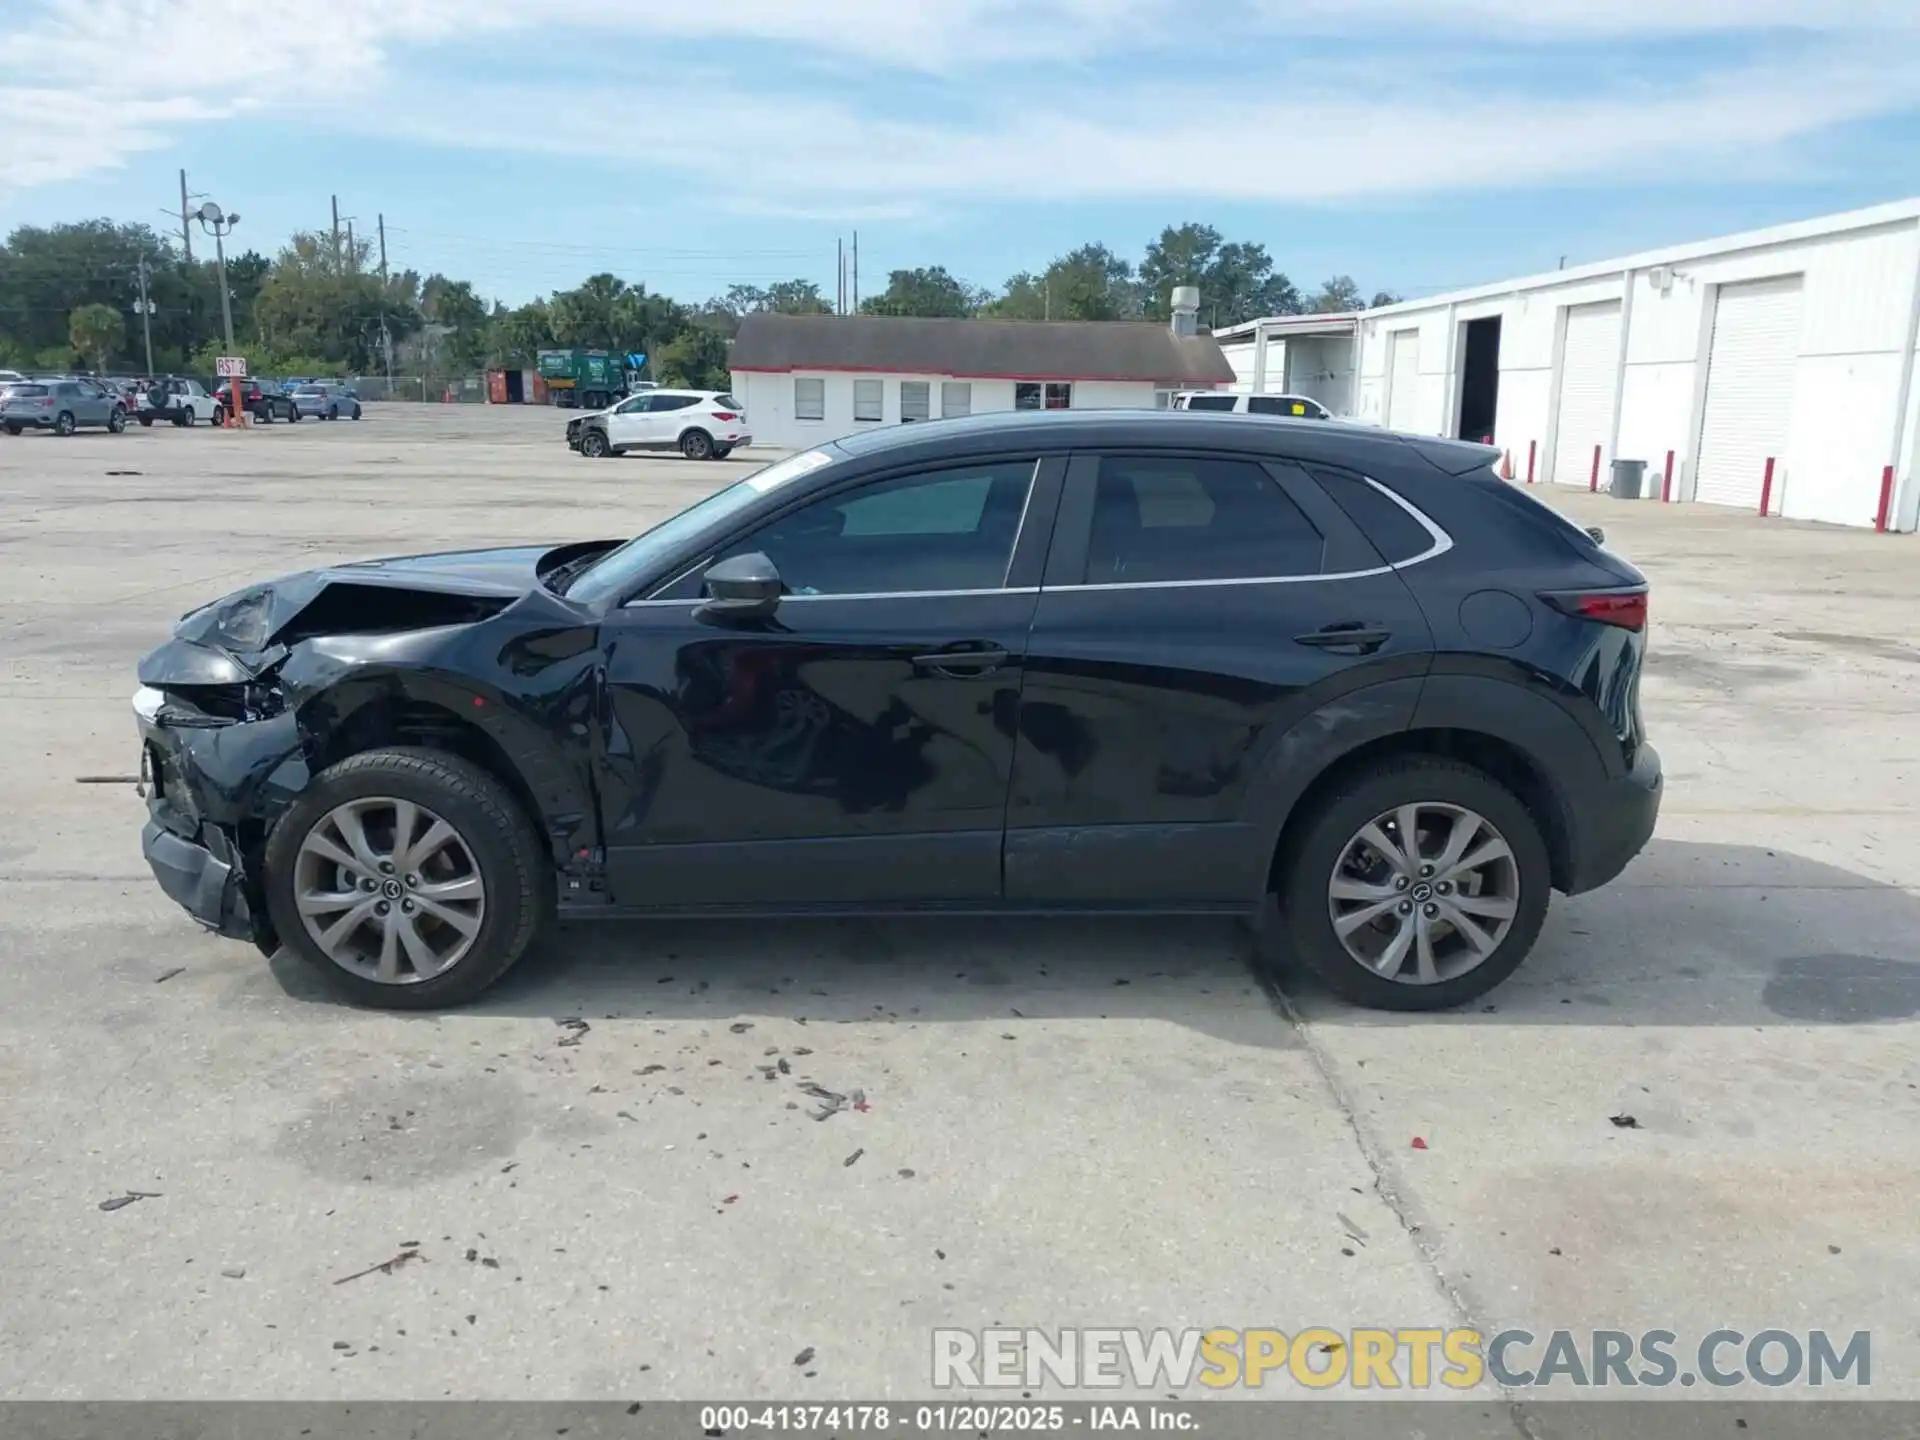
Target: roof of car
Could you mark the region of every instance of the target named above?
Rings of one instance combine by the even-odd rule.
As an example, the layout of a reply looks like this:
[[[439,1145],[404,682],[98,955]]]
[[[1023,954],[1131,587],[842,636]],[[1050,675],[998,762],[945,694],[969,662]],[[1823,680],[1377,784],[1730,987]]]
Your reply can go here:
[[[830,443],[849,456],[905,459],[988,452],[1014,444],[1056,449],[1139,445],[1285,453],[1328,463],[1361,463],[1399,447],[1409,447],[1448,473],[1461,474],[1486,466],[1499,451],[1486,446],[1432,436],[1413,435],[1350,422],[1214,411],[1134,409],[1003,411],[861,431]]]
[[[1144,322],[1037,322],[885,316],[799,316],[768,312],[744,316],[730,352],[731,369],[778,372],[816,369],[1035,381],[1139,381],[1180,386],[1231,383],[1235,373],[1211,336],[1179,337],[1163,324]]]

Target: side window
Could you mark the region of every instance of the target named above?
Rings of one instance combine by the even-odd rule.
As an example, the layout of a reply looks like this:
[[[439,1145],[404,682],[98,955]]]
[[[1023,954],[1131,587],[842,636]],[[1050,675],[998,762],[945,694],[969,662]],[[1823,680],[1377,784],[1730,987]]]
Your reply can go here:
[[[1288,414],[1305,414],[1304,407],[1299,407],[1297,402],[1289,403],[1276,396],[1253,395],[1248,398],[1248,409],[1250,413],[1283,415]]]
[[[656,394],[651,397],[651,413],[669,412],[687,408],[696,403],[694,397]]]
[[[1249,579],[1321,574],[1326,541],[1291,499],[1259,465],[1239,460],[1113,457],[1103,459],[1099,468],[1088,553],[1086,584]]]
[[[1189,410],[1233,411],[1239,397],[1229,394],[1190,395],[1184,407]]]
[[[900,416],[903,423],[930,419],[930,382],[901,381],[900,386]]]
[[[853,419],[858,422],[878,422],[884,419],[884,382],[878,379],[855,379],[853,387]]]
[[[1362,478],[1343,472],[1314,468],[1310,474],[1362,531],[1388,564],[1402,563],[1432,548],[1435,542],[1425,526],[1392,498]]]
[[[898,477],[820,499],[780,518],[727,550],[728,555],[760,551],[778,568],[788,593],[798,595],[846,595],[1000,588],[1004,583],[1036,463],[1025,459],[983,463]]]
[[[616,407],[616,413],[624,415],[642,413],[648,409],[649,396],[637,396],[624,401]]]
[[[796,377],[794,381],[794,419],[799,420],[825,420],[825,379],[818,377]]]

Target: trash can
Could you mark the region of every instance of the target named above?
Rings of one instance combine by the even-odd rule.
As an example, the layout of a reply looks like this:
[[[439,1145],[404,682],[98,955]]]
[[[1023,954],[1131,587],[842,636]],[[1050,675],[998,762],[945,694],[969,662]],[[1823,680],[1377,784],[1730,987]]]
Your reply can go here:
[[[1632,499],[1644,499],[1647,462],[1642,460],[1616,459],[1611,462],[1610,494],[1613,498]]]

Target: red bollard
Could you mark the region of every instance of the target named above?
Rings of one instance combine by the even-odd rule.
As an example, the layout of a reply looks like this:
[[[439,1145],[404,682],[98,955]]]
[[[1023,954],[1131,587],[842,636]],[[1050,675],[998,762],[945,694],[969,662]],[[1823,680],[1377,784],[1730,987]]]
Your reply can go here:
[[[1776,459],[1770,456],[1766,461],[1759,511],[1760,517],[1767,517],[1770,511]]]
[[[1670,449],[1666,454],[1662,490],[1662,503],[1670,503],[1672,498],[1672,487],[1675,452]]]
[[[1602,445],[1595,445],[1594,450],[1590,480],[1590,491],[1597,492],[1599,481],[1602,452]]]
[[[1526,478],[1528,484],[1535,484],[1537,441],[1530,440],[1529,445]]]
[[[1894,465],[1888,465],[1883,469],[1875,525],[1876,531],[1884,533],[1890,528],[1895,470]]]

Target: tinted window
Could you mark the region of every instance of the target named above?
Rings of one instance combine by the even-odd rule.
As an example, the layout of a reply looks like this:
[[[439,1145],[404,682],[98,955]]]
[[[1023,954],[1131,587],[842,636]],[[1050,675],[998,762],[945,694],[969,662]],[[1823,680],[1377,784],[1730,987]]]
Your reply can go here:
[[[714,398],[713,404],[720,410],[740,411],[745,409],[744,404],[731,394],[722,394]]]
[[[1238,397],[1231,395],[1199,395],[1188,397],[1184,408],[1191,410],[1231,411],[1235,409]]]
[[[616,408],[616,413],[623,414],[633,414],[645,412],[648,407],[648,397],[640,396],[623,401]]]
[[[781,518],[727,550],[728,555],[762,551],[775,563],[790,594],[855,594],[999,588],[1004,580],[1035,464],[1030,460],[999,462],[899,477],[819,500]]]
[[[1425,527],[1393,498],[1361,478],[1341,472],[1315,469],[1312,474],[1363,532],[1388,563],[1401,563],[1431,548],[1435,542]]]
[[[651,414],[674,411],[690,407],[698,402],[696,397],[677,395],[662,395],[656,394],[649,397]]]
[[[1272,414],[1309,418],[1325,418],[1325,409],[1310,399],[1302,397],[1274,396],[1250,396],[1248,408],[1251,413]]]
[[[15,384],[5,388],[5,393],[11,396],[19,398],[35,398],[45,396],[48,392],[46,386],[33,384]]]
[[[1275,481],[1256,464],[1228,460],[1110,457],[1100,463],[1085,582],[1095,584],[1274,577],[1318,574],[1321,569],[1325,541]]]

